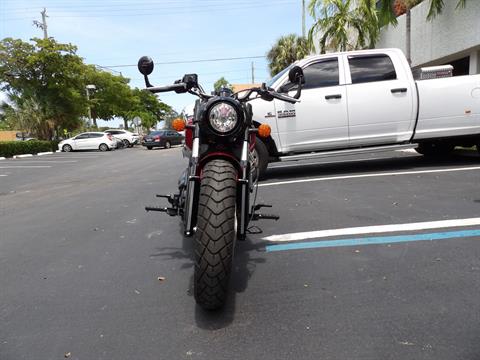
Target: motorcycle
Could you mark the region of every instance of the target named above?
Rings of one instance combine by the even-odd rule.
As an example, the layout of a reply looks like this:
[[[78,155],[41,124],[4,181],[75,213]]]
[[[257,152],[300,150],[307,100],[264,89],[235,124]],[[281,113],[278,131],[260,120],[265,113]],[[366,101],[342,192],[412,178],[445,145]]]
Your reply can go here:
[[[272,207],[265,204],[256,204],[258,172],[255,166],[254,156],[256,136],[265,137],[270,136],[270,127],[264,123],[255,129],[252,120],[252,107],[248,102],[256,98],[261,98],[268,101],[277,99],[292,103],[299,102],[304,77],[302,69],[296,66],[291,69],[288,76],[291,83],[297,84],[297,92],[293,97],[279,93],[264,85],[235,93],[225,88],[212,94],[207,94],[199,84],[197,74],[187,74],[169,86],[157,87],[151,85],[148,76],[153,72],[154,64],[150,57],[144,56],[138,60],[138,69],[144,76],[147,91],[154,93],[173,91],[178,94],[187,93],[197,96],[193,118],[187,122],[177,119],[172,124],[176,131],[185,131],[184,155],[189,158],[188,166],[180,177],[178,184],[178,192],[170,195],[157,195],[157,197],[166,198],[170,207],[146,207],[146,211],[160,211],[172,216],[181,216],[185,237],[193,237],[195,257],[194,280],[194,296],[196,301],[202,308],[211,310],[221,308],[226,300],[236,240],[244,241],[249,231],[249,222],[264,219],[278,220],[279,216],[257,212],[263,207]]]

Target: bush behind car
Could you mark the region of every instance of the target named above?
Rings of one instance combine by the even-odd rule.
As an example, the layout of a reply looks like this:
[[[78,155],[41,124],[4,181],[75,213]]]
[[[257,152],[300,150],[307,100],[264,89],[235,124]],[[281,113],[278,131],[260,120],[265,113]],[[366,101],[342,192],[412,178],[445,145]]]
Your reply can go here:
[[[0,157],[11,157],[16,155],[27,154],[36,154],[40,152],[44,152],[57,151],[58,141],[49,141],[32,140],[28,141],[0,141]]]

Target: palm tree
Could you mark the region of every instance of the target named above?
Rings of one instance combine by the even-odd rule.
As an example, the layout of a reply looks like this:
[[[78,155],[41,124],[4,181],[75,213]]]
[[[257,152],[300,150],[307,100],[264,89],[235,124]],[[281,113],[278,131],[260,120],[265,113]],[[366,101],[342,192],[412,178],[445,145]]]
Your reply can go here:
[[[305,38],[293,34],[280,37],[267,54],[267,59],[269,63],[270,74],[273,76],[295,61],[303,58],[310,54],[310,48]]]
[[[381,19],[377,10],[375,0],[311,0],[309,4],[309,12],[316,21],[310,29],[308,39],[310,46],[314,46],[316,35],[321,34],[318,42],[320,52],[323,53],[327,50],[332,50],[343,51],[366,48],[373,48],[378,38]],[[390,13],[386,12],[384,14],[388,15]]]

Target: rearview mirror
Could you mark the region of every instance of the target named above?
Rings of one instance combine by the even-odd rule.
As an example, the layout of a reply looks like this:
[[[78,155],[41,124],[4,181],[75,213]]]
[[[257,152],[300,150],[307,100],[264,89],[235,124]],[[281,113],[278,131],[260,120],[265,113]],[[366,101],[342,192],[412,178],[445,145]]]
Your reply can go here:
[[[153,72],[154,66],[153,60],[149,57],[147,56],[143,56],[139,59],[138,64],[138,68],[139,72],[146,76],[151,74]]]
[[[290,69],[288,76],[290,82],[296,84],[304,84],[305,82],[304,76],[302,68],[298,66],[295,66]]]

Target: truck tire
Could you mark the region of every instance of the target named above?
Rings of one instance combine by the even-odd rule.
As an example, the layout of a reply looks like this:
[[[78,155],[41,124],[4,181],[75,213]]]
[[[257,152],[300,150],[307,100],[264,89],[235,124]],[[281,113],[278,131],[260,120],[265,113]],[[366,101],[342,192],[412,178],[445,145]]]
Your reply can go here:
[[[226,160],[216,159],[207,163],[203,169],[199,195],[199,202],[197,228],[194,236],[195,258],[194,283],[194,296],[197,303],[204,309],[213,310],[220,308],[224,305],[227,296],[229,279],[231,272],[235,241],[236,186],[237,172],[233,165]]]
[[[254,165],[256,165],[257,166],[258,176],[259,179],[264,179],[266,176],[266,171],[268,166],[269,154],[266,145],[257,137],[255,145],[255,148],[252,154]]]
[[[456,146],[450,143],[432,142],[427,143],[421,143],[415,150],[420,154],[424,155],[425,157],[436,158],[441,158],[449,155],[454,149]]]

